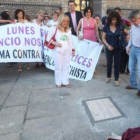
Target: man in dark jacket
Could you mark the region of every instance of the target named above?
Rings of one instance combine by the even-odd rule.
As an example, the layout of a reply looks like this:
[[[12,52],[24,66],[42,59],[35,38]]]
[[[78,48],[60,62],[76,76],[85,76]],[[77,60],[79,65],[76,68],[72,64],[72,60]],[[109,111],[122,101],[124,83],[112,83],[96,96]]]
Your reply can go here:
[[[76,30],[80,19],[83,17],[81,12],[75,10],[75,2],[72,0],[70,0],[68,3],[69,8],[69,12],[64,13],[69,17],[70,21],[70,26],[72,30],[72,34],[75,35],[76,35]]]

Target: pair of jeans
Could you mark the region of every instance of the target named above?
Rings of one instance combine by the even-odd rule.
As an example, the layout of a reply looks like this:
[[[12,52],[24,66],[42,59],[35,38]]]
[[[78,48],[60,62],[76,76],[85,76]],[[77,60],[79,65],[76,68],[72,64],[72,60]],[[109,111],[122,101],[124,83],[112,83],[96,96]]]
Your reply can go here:
[[[137,71],[138,73],[138,77],[140,81],[140,79],[140,47],[137,47],[133,45],[132,44],[129,56],[129,63],[130,77],[130,86],[134,88],[138,88],[139,92],[140,90],[140,82],[139,83],[138,85],[137,80]]]
[[[121,51],[119,49],[115,49],[111,51],[109,50],[107,49],[109,48],[106,48],[106,52],[107,64],[107,77],[110,78],[111,78],[112,71],[112,67],[113,59],[114,57],[114,78],[115,76],[114,80],[117,81],[118,81],[119,77],[120,63]]]

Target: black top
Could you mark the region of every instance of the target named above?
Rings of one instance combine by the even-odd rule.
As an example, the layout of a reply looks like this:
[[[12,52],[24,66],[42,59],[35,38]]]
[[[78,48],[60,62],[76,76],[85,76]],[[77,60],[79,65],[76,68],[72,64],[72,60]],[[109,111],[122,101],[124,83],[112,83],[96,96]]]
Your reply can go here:
[[[107,43],[113,47],[113,48],[118,49],[119,49],[119,40],[120,32],[123,31],[124,31],[125,27],[124,29],[124,25],[120,24],[122,25],[118,26],[114,33],[110,30],[110,26],[106,24],[103,29],[103,33],[104,31],[106,34],[106,39]]]
[[[103,16],[101,20],[103,25],[105,25],[107,22],[108,17],[106,16],[104,16],[104,18]]]
[[[69,17],[70,21],[70,25],[72,32],[73,35],[76,35],[76,32],[74,31],[73,24],[71,16],[71,13],[70,12],[66,12],[65,15],[67,15]],[[82,13],[78,11],[76,11],[76,16],[77,26],[78,26],[79,21],[82,17],[83,19]]]

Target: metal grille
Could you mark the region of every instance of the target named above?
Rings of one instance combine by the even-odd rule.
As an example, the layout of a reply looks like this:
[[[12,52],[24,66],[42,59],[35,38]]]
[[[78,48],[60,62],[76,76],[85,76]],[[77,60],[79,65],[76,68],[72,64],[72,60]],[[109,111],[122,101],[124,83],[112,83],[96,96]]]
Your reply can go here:
[[[40,10],[42,10],[47,13],[51,16],[52,13],[54,13],[52,12],[56,10],[56,8],[61,6],[61,4],[51,4],[43,2],[39,3],[38,1],[38,3],[34,2],[35,3],[31,2],[19,2],[21,3],[15,2],[0,2],[0,6],[1,12],[7,10],[9,11],[12,19],[14,18],[14,13],[16,9],[21,9],[25,11],[25,14],[28,14],[32,20],[34,18],[37,16],[37,12]]]

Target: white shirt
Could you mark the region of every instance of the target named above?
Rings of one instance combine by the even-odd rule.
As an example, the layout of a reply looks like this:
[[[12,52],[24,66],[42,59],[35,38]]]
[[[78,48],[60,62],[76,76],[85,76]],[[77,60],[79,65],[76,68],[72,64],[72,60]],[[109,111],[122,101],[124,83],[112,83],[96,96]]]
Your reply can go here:
[[[77,28],[76,13],[77,12],[72,12],[71,15],[73,26],[75,32]]]
[[[67,34],[68,40],[68,45],[65,45],[65,41],[62,41],[61,39],[62,35],[64,35],[64,33],[61,33],[61,32],[58,28],[55,36],[56,42],[63,44],[62,45],[62,47],[58,47],[56,46],[53,50],[53,51],[58,52],[64,52],[64,47],[68,47],[68,49],[71,55],[72,53],[72,49],[74,48],[73,43],[71,30],[68,30],[65,34],[66,36]],[[47,36],[46,40],[49,42],[55,33],[56,27],[55,28],[54,26],[50,28]]]
[[[33,19],[32,22],[33,23],[34,23],[38,24],[37,19]],[[45,25],[44,24],[43,21],[40,25],[41,26]]]
[[[140,47],[140,23],[138,26],[132,25],[132,26],[130,33],[131,35],[128,45],[129,48],[132,44],[137,47]]]
[[[55,21],[54,23],[53,19],[51,20],[50,21],[48,25],[52,27],[53,26],[57,26],[58,25],[58,21]]]

